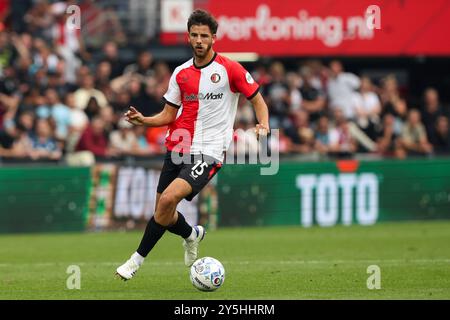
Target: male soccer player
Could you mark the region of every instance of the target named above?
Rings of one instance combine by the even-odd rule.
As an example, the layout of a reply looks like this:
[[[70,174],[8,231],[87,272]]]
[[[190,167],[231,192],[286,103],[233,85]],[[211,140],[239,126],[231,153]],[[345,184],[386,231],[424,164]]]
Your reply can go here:
[[[191,227],[180,212],[176,210],[178,203],[183,199],[192,200],[217,172],[222,164],[225,152],[231,143],[235,116],[240,92],[244,94],[253,104],[258,122],[256,129],[256,135],[265,135],[269,132],[268,109],[259,91],[259,86],[241,65],[218,54],[212,48],[216,40],[217,22],[207,11],[195,10],[190,16],[187,24],[189,42],[192,48],[194,57],[175,69],[170,79],[168,91],[164,96],[165,102],[164,109],[156,116],[145,117],[131,106],[125,115],[126,119],[133,124],[154,127],[169,125],[166,141],[167,152],[157,188],[155,213],[148,223],[139,247],[125,263],[117,268],[116,272],[125,281],[132,278],[156,243],[167,230],[182,237],[185,251],[184,260],[186,266],[191,266],[197,258],[199,244],[206,234],[202,226]]]

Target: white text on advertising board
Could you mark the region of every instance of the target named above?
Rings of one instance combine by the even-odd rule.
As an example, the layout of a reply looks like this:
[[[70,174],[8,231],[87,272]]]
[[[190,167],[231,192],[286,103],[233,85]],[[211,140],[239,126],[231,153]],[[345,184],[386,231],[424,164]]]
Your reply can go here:
[[[331,226],[336,225],[339,221],[345,225],[351,225],[353,221],[362,225],[371,225],[377,222],[379,211],[379,182],[377,176],[372,173],[363,173],[359,174],[351,173],[344,173],[340,174],[312,174],[298,175],[296,179],[296,185],[300,192],[300,205],[301,225],[307,227],[312,225],[315,220],[319,226]]]

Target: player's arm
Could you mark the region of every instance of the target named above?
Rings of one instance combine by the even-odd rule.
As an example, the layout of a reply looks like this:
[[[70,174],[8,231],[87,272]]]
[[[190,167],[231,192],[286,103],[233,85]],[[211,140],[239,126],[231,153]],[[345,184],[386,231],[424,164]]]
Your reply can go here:
[[[257,136],[262,135],[266,135],[268,134],[270,130],[269,125],[269,113],[268,108],[260,92],[259,92],[251,99],[250,100],[255,110],[256,116],[258,123],[256,126],[256,132]]]
[[[171,123],[175,120],[177,115],[178,109],[166,103],[163,110],[159,113],[153,116],[147,117],[144,116],[132,106],[130,106],[128,111],[124,114],[127,121],[135,125],[142,125],[150,127],[159,127],[167,125]]]

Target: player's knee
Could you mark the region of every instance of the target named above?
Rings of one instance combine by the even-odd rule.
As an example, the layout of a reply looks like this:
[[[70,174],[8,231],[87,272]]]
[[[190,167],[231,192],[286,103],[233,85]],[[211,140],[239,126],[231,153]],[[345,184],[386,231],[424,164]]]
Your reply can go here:
[[[163,193],[160,198],[158,204],[158,211],[162,213],[168,212],[172,213],[174,208],[176,207],[179,201],[177,197],[174,195],[170,193]]]

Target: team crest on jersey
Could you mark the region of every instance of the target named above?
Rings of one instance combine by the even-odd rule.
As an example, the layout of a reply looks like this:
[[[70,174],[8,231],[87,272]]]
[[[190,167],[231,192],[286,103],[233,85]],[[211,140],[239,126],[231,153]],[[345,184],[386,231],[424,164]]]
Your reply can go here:
[[[219,82],[221,78],[219,74],[218,73],[214,73],[210,76],[212,77],[210,78],[213,83],[217,83]]]

